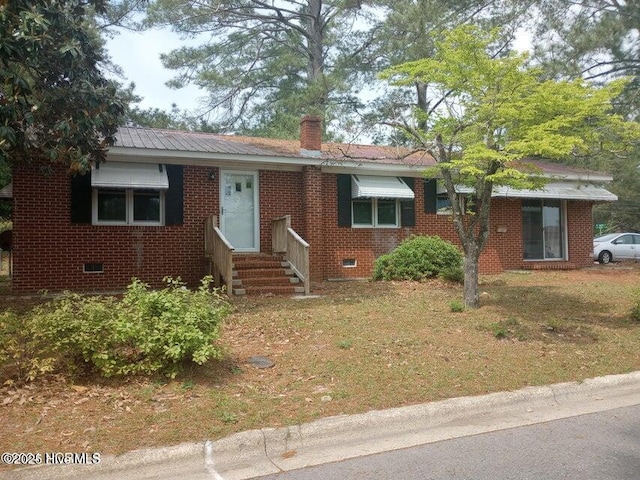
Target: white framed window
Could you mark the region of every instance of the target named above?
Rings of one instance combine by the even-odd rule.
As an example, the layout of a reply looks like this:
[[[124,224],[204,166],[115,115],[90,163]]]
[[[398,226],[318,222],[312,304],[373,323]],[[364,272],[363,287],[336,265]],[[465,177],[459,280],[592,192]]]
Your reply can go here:
[[[398,228],[400,224],[400,200],[413,200],[415,196],[413,190],[409,188],[402,178],[398,177],[372,176],[366,175],[351,175],[351,221],[352,227],[371,228]]]
[[[164,224],[165,190],[124,188],[94,188],[92,192],[92,223],[98,225],[150,225],[155,226]]]
[[[352,200],[352,226],[357,228],[360,227],[365,228],[369,227],[382,228],[398,228],[400,224],[399,220],[400,204],[399,199],[368,198],[356,198]]]
[[[93,167],[91,175],[92,195],[92,223],[98,225],[164,225],[165,193],[169,186],[167,171],[163,164],[150,163],[107,162]]]

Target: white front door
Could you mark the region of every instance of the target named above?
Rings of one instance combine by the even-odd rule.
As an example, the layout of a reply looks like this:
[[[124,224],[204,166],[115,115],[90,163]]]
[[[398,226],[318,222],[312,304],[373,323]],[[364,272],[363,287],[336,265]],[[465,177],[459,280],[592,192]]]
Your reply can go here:
[[[221,198],[220,227],[222,232],[237,252],[259,252],[259,233],[258,176],[257,172],[227,171],[222,171],[220,177],[221,183],[220,190]]]

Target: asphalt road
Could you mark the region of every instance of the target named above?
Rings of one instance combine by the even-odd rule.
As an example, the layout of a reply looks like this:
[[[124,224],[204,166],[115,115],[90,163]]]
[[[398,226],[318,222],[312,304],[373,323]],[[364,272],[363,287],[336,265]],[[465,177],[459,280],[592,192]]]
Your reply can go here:
[[[628,407],[527,426],[460,438],[338,462],[256,478],[263,480],[302,480],[321,479],[362,480],[367,479],[386,480],[464,480],[636,480],[640,479],[640,405]]]

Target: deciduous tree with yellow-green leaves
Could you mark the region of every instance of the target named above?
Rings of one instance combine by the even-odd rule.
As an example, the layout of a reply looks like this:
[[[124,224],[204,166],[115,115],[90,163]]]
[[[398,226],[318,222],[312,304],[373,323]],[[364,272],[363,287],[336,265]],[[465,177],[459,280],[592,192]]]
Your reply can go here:
[[[621,149],[630,141],[640,138],[639,126],[613,113],[612,102],[625,86],[625,80],[619,80],[599,88],[583,81],[544,81],[540,71],[526,66],[526,55],[516,53],[502,54],[492,50],[498,37],[498,31],[486,32],[472,26],[463,26],[450,31],[438,40],[432,57],[402,64],[385,70],[381,76],[395,86],[411,86],[419,82],[428,85],[429,100],[407,118],[400,115],[388,122],[410,136],[416,148],[432,155],[438,164],[425,174],[442,179],[453,209],[453,223],[464,252],[464,302],[468,308],[479,308],[478,268],[479,258],[489,238],[492,193],[494,186],[503,185],[521,189],[540,188],[545,180],[524,165],[529,158],[562,159],[573,156],[592,155],[603,149]],[[467,202],[466,212],[461,205],[459,185],[473,188],[472,202]]]

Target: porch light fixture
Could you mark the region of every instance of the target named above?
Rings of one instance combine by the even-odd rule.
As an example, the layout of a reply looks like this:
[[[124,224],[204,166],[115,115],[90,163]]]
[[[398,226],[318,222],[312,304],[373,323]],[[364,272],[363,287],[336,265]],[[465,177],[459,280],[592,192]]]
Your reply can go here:
[[[216,174],[214,173],[216,172],[212,170],[208,172],[208,179],[211,180],[215,180]]]

